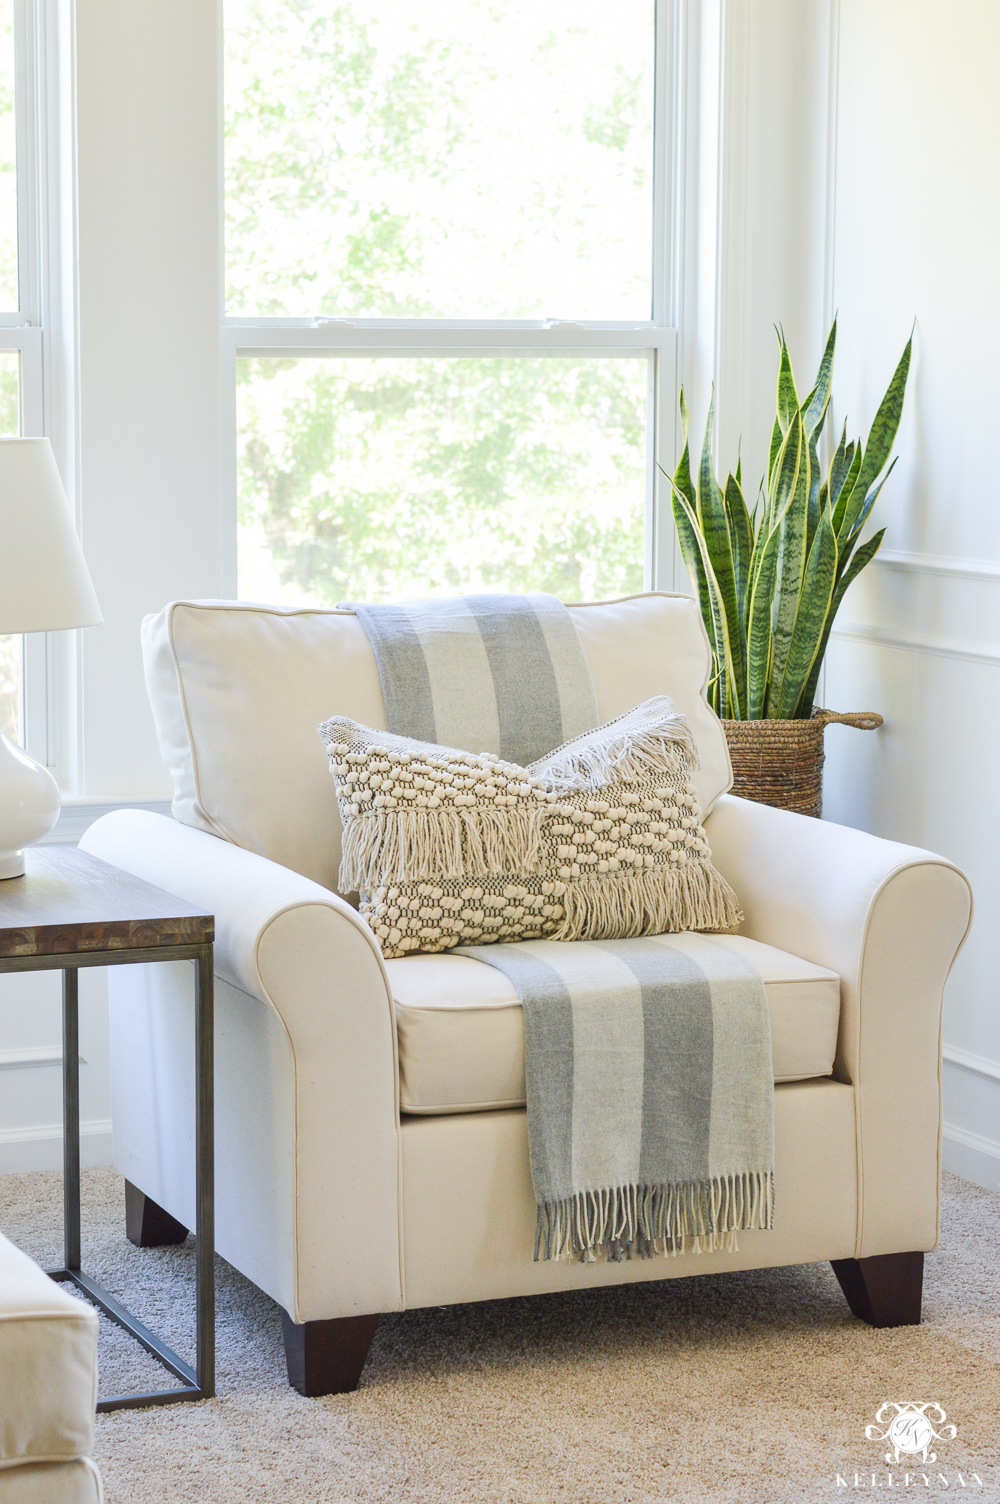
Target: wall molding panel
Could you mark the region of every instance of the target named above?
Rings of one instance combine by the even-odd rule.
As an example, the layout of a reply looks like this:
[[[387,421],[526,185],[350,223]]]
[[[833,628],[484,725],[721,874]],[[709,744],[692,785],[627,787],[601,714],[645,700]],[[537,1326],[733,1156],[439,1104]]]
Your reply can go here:
[[[1000,1063],[971,1052],[945,1044],[942,1048],[942,1057],[946,1062],[1000,1083]],[[1000,1145],[997,1152],[1000,1153]]]
[[[1000,562],[988,560],[978,560],[949,556],[880,549],[876,557],[872,562],[874,567],[907,573],[929,575],[994,583],[1000,583]]]
[[[833,628],[831,635],[835,639],[856,641],[877,646],[922,653],[990,666],[1000,666],[1000,647],[965,639],[911,632],[865,624],[845,623]]]
[[[1000,1190],[1000,1142],[949,1123],[944,1123],[942,1129],[942,1168],[994,1192]]]

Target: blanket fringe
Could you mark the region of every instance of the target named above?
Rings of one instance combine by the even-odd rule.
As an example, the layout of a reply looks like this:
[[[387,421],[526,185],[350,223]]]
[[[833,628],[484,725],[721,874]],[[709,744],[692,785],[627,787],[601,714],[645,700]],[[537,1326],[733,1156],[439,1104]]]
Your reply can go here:
[[[715,1251],[738,1251],[737,1232],[745,1230],[773,1228],[774,1202],[774,1171],[766,1170],[716,1176],[703,1181],[620,1186],[582,1192],[538,1205],[534,1261],[575,1258],[582,1262],[609,1261]]]
[[[338,889],[343,892],[367,890],[390,883],[462,878],[470,874],[537,873],[541,868],[541,836],[545,807],[522,810],[473,809],[459,810],[380,810],[360,815],[345,823]]]
[[[584,878],[569,883],[561,899],[565,917],[552,938],[561,942],[593,938],[620,939],[682,931],[726,931],[736,929],[744,918],[737,897],[722,875],[708,862],[689,862],[681,869],[657,867]]]
[[[543,781],[555,792],[597,790],[615,779],[637,779],[654,775],[670,776],[680,773],[686,774],[699,766],[696,747],[686,718],[675,712],[666,697],[656,697],[608,725],[602,739],[589,732],[582,745],[571,742],[530,766],[527,772]]]

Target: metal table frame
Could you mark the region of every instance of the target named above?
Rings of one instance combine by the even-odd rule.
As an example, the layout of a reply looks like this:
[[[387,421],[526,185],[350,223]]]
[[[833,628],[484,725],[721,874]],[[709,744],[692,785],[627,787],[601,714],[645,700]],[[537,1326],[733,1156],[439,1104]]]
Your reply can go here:
[[[49,1272],[51,1279],[72,1283],[183,1383],[181,1388],[98,1399],[98,1412],[212,1398],[215,1390],[214,1184],[214,1087],[213,946],[212,942],[140,948],[0,958],[0,973],[62,969],[63,978],[64,1217],[64,1267]],[[195,1029],[196,1151],[196,1366],[195,1370],[137,1319],[117,1299],[81,1270],[78,973],[79,968],[191,959],[196,964]]]

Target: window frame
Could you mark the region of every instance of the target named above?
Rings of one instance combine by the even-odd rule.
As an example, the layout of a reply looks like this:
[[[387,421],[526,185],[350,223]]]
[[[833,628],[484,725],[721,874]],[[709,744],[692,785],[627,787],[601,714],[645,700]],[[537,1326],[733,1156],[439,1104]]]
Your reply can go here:
[[[222,486],[226,509],[223,569],[227,594],[238,599],[238,451],[236,361],[246,358],[415,357],[469,358],[559,357],[648,358],[644,589],[675,590],[679,560],[668,487],[657,467],[672,469],[676,442],[676,407],[678,376],[678,257],[675,245],[680,177],[677,148],[680,95],[677,78],[684,0],[655,0],[652,242],[651,247],[651,319],[643,321],[518,320],[223,317],[220,342],[224,448]]]
[[[0,351],[17,351],[20,356],[20,436],[51,438],[71,506],[79,495],[76,467],[76,413],[75,280],[76,212],[74,175],[73,17],[64,0],[14,0],[18,277],[18,310],[0,311]],[[62,787],[75,782],[71,703],[67,691],[74,672],[75,632],[23,634],[20,683],[20,740],[28,754],[50,770]]]

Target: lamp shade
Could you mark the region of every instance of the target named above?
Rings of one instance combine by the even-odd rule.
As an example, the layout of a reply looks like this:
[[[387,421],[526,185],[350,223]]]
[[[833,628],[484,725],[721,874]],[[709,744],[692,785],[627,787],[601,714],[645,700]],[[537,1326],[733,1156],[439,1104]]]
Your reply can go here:
[[[67,629],[92,625],[103,621],[51,445],[47,438],[0,438],[0,634]]]

